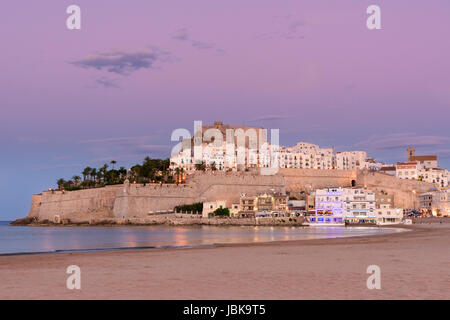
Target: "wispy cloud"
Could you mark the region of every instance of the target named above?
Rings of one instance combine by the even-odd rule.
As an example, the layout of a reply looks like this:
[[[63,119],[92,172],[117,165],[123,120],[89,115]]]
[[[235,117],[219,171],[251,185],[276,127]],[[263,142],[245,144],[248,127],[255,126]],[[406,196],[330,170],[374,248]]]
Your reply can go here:
[[[282,120],[288,118],[287,116],[279,115],[263,115],[249,120],[253,122],[260,121],[269,121]]]
[[[105,71],[121,75],[129,75],[141,69],[158,69],[161,62],[168,62],[173,60],[171,55],[168,51],[163,51],[157,48],[152,48],[151,50],[147,50],[132,52],[119,51],[101,52],[82,59],[70,62],[74,66],[85,69],[95,69],[101,71]],[[111,85],[111,83],[101,79],[99,83],[104,84]]]
[[[106,88],[119,88],[119,86],[116,79],[110,79],[106,77],[102,77],[97,79],[96,78],[96,83]]]
[[[182,28],[177,30],[176,34],[172,36],[172,39],[179,41],[188,43],[193,47],[200,50],[214,50],[216,53],[223,54],[225,53],[225,50],[218,48],[217,48],[215,44],[192,39],[188,32],[187,28]]]
[[[47,141],[49,140],[35,136],[21,136],[23,137],[18,137],[15,139],[19,142],[26,143],[31,143],[36,144],[49,142]]]
[[[445,145],[450,143],[450,137],[443,136],[425,135],[417,135],[413,133],[399,133],[395,134],[390,134],[378,136],[373,136],[368,139],[359,142],[354,145],[356,146],[367,147],[373,149],[381,150],[396,149],[411,147],[427,147],[434,146]]]
[[[294,15],[288,14],[289,15],[274,16],[273,18],[276,25],[276,30],[268,32],[261,34],[256,37],[263,39],[267,39],[280,38],[290,40],[300,40],[305,38],[304,32],[305,27],[309,26],[306,20],[301,18],[295,17]]]

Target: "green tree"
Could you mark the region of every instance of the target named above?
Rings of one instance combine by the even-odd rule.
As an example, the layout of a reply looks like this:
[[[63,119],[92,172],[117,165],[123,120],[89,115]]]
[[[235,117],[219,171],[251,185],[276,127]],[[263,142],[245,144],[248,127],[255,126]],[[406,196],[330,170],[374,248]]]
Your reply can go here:
[[[94,167],[91,171],[90,176],[93,180],[94,178],[94,181],[96,181],[97,175],[97,169],[95,168]]]
[[[228,217],[230,216],[230,212],[228,208],[218,208],[214,211],[214,214],[215,216],[226,217],[224,216]]]
[[[120,172],[118,173],[122,175],[122,176],[126,175],[127,171],[125,167],[121,166],[118,171]]]
[[[62,178],[61,178],[57,180],[57,185],[59,190],[62,190],[64,185],[66,181]]]
[[[84,182],[90,175],[92,170],[92,168],[90,168],[89,166],[87,167],[82,171],[83,178]]]
[[[195,166],[195,170],[200,171],[204,171],[206,170],[206,166],[204,162],[200,162],[202,163],[196,163]]]
[[[75,174],[72,178],[76,186],[77,185],[78,185],[81,179],[80,176],[76,175]]]

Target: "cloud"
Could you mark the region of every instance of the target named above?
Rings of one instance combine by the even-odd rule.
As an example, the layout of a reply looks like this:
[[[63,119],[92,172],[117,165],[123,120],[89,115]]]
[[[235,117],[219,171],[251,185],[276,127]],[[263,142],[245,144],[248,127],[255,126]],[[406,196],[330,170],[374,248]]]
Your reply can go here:
[[[278,25],[277,30],[265,33],[258,36],[257,37],[262,39],[266,39],[281,38],[289,40],[297,40],[306,39],[303,33],[305,27],[310,25],[303,19],[297,18],[289,13],[289,15],[273,16],[274,22]]]
[[[157,69],[159,63],[172,61],[170,52],[163,51],[157,48],[152,48],[152,50],[147,50],[134,52],[116,51],[98,53],[80,60],[69,62],[74,66],[85,69],[95,69],[101,71],[105,71],[121,75],[129,75],[141,69]],[[100,79],[100,83],[109,85],[112,83]]]
[[[48,141],[49,140],[40,137],[34,136],[21,136],[23,137],[18,137],[15,139],[19,142],[24,143],[31,143],[36,144],[47,143]]]
[[[282,120],[288,118],[287,116],[279,115],[265,115],[251,119],[249,120],[253,122],[256,121],[267,121]]]
[[[389,134],[381,136],[373,136],[366,140],[356,143],[355,146],[364,146],[372,149],[383,150],[398,149],[402,148],[404,149],[410,147],[429,147],[450,144],[450,137],[441,136],[425,135],[418,135],[411,133],[398,133],[396,134]]]
[[[106,88],[119,88],[119,86],[116,79],[109,79],[105,77],[101,77],[96,80],[96,83]]]
[[[216,53],[223,54],[225,53],[225,50],[216,47],[214,43],[209,43],[197,40],[191,38],[187,30],[187,28],[180,28],[182,29],[178,29],[175,35],[171,37],[173,39],[179,41],[188,43],[193,47],[200,50],[214,50]]]

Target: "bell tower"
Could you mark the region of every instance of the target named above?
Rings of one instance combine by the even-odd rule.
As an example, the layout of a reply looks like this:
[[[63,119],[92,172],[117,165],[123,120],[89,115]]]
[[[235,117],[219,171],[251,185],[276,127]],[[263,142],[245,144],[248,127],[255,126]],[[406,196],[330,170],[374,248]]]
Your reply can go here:
[[[415,155],[415,148],[409,148],[407,149],[408,155],[408,162],[410,162],[412,157],[416,156]]]

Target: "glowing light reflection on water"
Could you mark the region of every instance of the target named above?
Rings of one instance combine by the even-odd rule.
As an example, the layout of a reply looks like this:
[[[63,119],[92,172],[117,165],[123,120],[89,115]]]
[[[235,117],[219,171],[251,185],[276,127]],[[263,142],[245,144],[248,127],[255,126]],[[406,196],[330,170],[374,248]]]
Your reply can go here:
[[[230,226],[226,227],[204,226],[183,226],[113,227],[29,227],[9,226],[7,222],[0,222],[0,254],[43,252],[78,250],[112,249],[146,247],[185,246],[210,245],[221,243],[248,243],[274,241],[305,240],[384,234],[405,231],[397,228],[357,227],[296,227]]]

